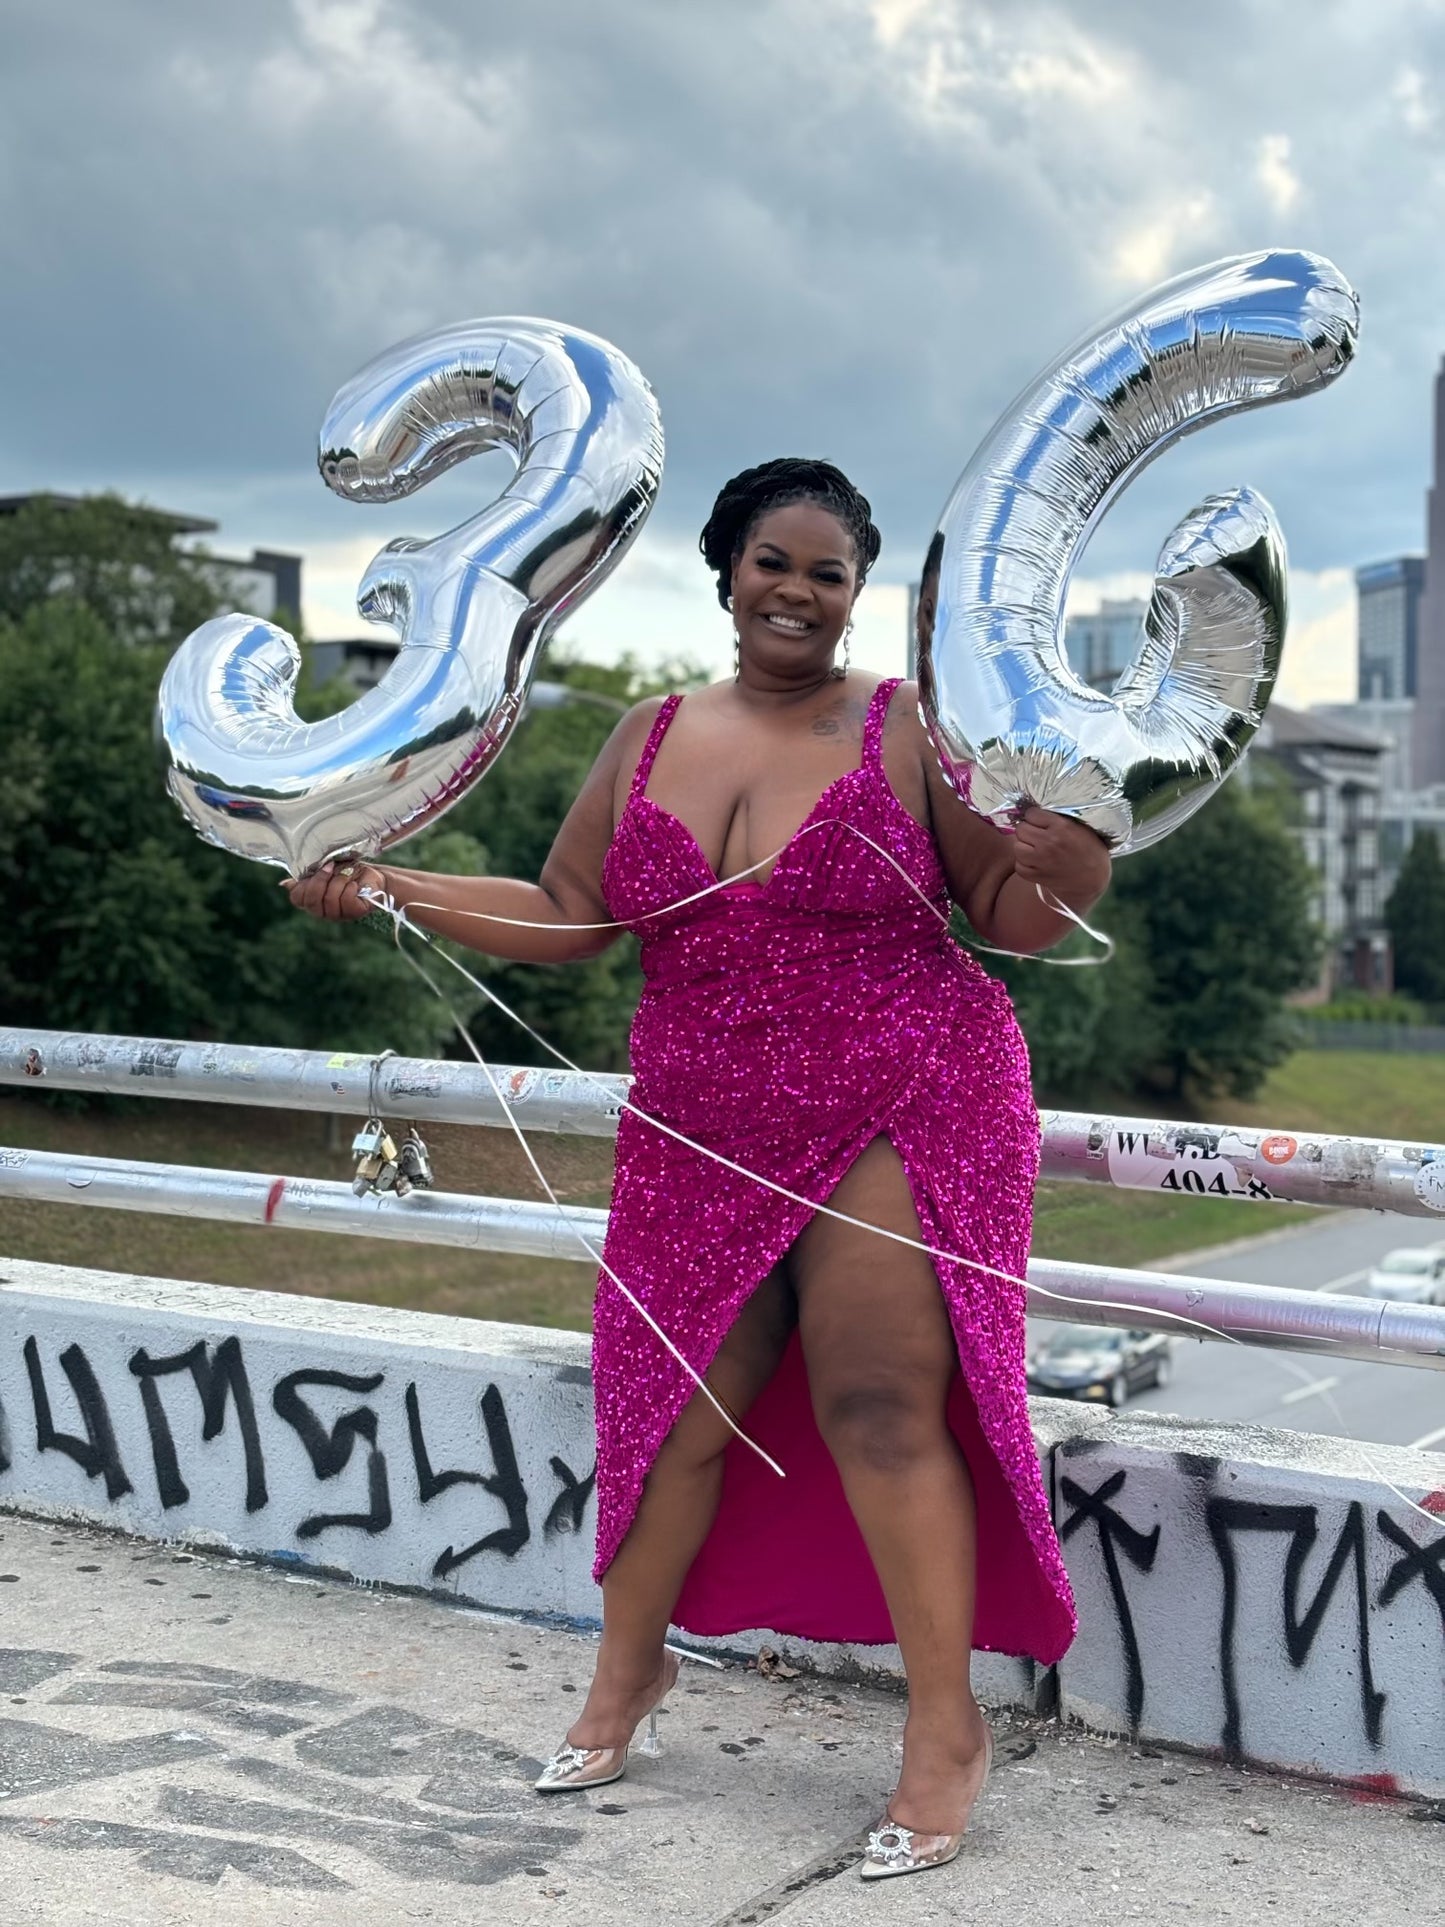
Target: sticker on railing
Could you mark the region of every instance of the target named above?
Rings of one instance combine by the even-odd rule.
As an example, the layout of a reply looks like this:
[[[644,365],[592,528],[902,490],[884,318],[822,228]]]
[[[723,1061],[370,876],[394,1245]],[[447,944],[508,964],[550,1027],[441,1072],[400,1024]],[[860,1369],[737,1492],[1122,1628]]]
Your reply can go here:
[[[1445,1212],[1445,1158],[1434,1158],[1424,1161],[1415,1176],[1414,1191],[1417,1198],[1430,1210]]]
[[[1298,1151],[1298,1142],[1296,1138],[1283,1134],[1272,1134],[1263,1138],[1259,1145],[1259,1155],[1272,1165],[1281,1166],[1292,1160]]]
[[[1165,1192],[1180,1195],[1212,1196],[1271,1202],[1274,1195],[1262,1180],[1252,1177],[1242,1178],[1234,1162],[1220,1154],[1220,1133],[1206,1129],[1185,1140],[1174,1134],[1168,1139],[1151,1141],[1150,1132],[1130,1129],[1115,1129],[1109,1134],[1107,1164],[1111,1182],[1119,1187]]]

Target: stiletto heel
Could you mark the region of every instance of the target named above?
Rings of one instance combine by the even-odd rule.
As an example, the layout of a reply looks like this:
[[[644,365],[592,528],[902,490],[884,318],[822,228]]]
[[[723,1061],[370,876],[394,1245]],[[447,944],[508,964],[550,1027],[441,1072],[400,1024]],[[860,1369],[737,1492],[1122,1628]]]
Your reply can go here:
[[[583,1749],[566,1742],[551,1758],[534,1784],[535,1791],[547,1794],[605,1786],[621,1780],[626,1772],[630,1742],[619,1747]],[[671,1647],[664,1653],[664,1685],[646,1715],[647,1731],[637,1749],[642,1754],[655,1759],[661,1752],[656,1715],[676,1681],[682,1657]],[[668,1672],[668,1659],[673,1665]]]
[[[894,1877],[948,1864],[957,1856],[963,1839],[987,1787],[993,1761],[993,1740],[991,1730],[984,1726],[984,1772],[964,1826],[957,1834],[923,1834],[901,1825],[885,1814],[880,1826],[869,1834],[867,1849],[859,1868],[861,1879],[870,1880]]]

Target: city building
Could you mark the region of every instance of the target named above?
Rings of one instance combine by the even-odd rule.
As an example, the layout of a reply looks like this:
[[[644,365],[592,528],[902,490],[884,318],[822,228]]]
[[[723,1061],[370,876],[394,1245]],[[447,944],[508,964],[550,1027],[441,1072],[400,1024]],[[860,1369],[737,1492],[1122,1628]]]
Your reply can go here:
[[[214,570],[219,602],[270,619],[294,622],[300,616],[302,593],[302,557],[292,553],[255,549],[249,559],[207,554],[207,565]],[[213,534],[219,526],[214,520],[154,508],[149,512],[171,528],[172,541]],[[0,515],[13,515],[37,499],[41,492],[0,496]],[[87,498],[47,491],[44,498],[63,508],[76,508]]]
[[[1317,994],[1322,998],[1336,990],[1355,989],[1384,994],[1392,988],[1390,944],[1382,919],[1384,900],[1380,845],[1383,797],[1382,762],[1387,748],[1379,738],[1319,710],[1296,710],[1272,701],[1240,773],[1249,781],[1253,760],[1264,757],[1284,774],[1297,800],[1300,844],[1318,879],[1313,911],[1327,938],[1328,949]]]
[[[1425,582],[1426,565],[1424,556],[1406,555],[1360,567],[1355,572],[1357,599],[1357,639],[1358,695],[1361,701],[1396,702],[1416,698],[1420,611]]]
[[[1424,588],[1419,617],[1416,706],[1413,737],[1412,772],[1415,784],[1426,789],[1445,782],[1445,361],[1441,364],[1434,387],[1433,477],[1426,498],[1427,553]]]
[[[1408,698],[1390,700],[1381,698],[1345,703],[1311,705],[1308,713],[1325,721],[1350,726],[1378,740],[1381,746],[1381,786],[1386,800],[1413,788],[1412,766],[1415,702]]]
[[[304,646],[305,673],[314,684],[323,684],[339,677],[360,694],[376,686],[392,665],[400,645],[398,639],[379,629],[358,637],[312,641]]]
[[[1093,688],[1109,691],[1137,652],[1148,602],[1140,598],[1105,599],[1096,613],[1069,616],[1065,624],[1065,653],[1076,674]]]

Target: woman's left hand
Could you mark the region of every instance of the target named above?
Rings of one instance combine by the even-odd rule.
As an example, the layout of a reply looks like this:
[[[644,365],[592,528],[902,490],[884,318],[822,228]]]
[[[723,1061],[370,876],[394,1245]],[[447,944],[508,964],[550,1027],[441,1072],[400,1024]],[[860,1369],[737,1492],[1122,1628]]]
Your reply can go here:
[[[1098,899],[1108,887],[1112,863],[1107,845],[1098,834],[1078,820],[1030,805],[1021,815],[1013,837],[1015,875],[1077,909],[1086,907]]]
[[[378,867],[353,859],[327,861],[298,879],[286,878],[280,882],[294,906],[310,914],[327,921],[358,921],[374,913],[377,907],[374,897],[386,893],[386,873]]]

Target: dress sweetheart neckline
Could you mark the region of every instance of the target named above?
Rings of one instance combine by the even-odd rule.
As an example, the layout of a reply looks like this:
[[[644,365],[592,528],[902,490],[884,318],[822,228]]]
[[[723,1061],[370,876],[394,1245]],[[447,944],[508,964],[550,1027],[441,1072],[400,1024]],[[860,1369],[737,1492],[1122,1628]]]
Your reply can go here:
[[[828,798],[844,784],[859,777],[876,776],[890,804],[900,817],[926,840],[932,853],[933,840],[927,828],[903,805],[886,776],[863,763],[839,774],[825,787],[808,813],[780,850],[766,879],[744,877],[720,878],[697,837],[678,815],[641,792],[629,796],[627,808],[641,804],[673,824],[691,846],[712,884],[725,889],[734,883],[755,881],[763,892],[769,889],[776,875],[805,833],[810,830]]]

